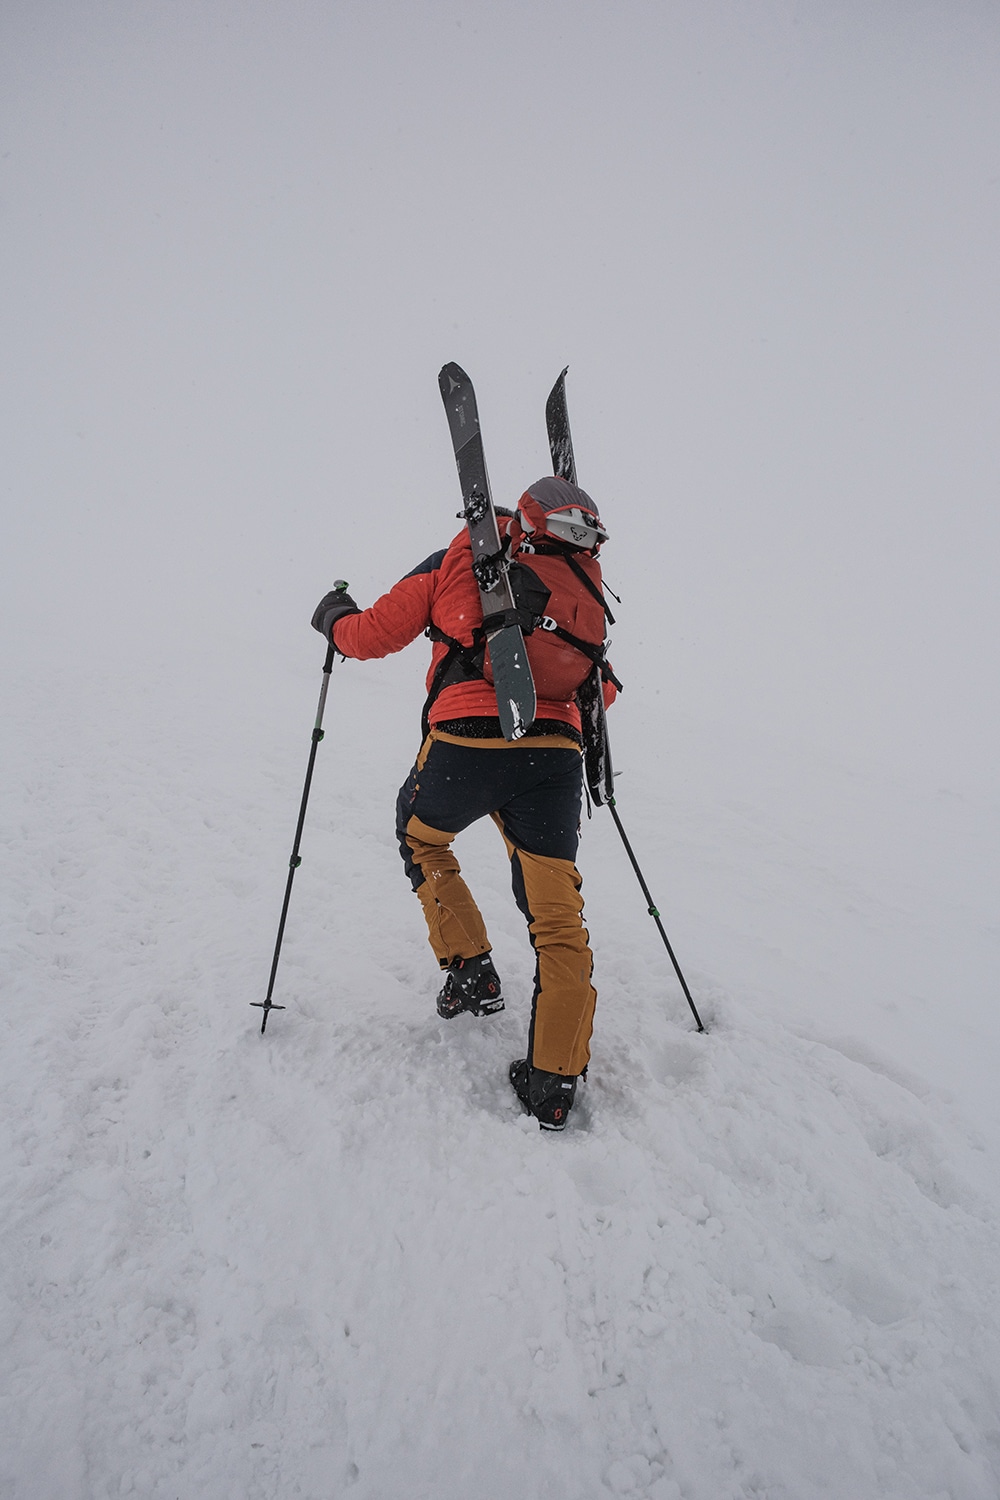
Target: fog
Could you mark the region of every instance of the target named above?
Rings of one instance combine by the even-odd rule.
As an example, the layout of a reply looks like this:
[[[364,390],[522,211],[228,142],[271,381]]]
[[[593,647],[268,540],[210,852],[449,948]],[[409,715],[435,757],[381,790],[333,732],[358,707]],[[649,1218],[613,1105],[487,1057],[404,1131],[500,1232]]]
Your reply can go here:
[[[998,12],[992,3],[635,4],[6,4],[3,25],[3,113],[5,638],[26,671],[145,659],[184,675],[193,652],[220,671],[264,653],[309,660],[308,614],[335,576],[346,576],[365,603],[454,532],[457,488],[435,376],[453,358],[475,377],[495,493],[508,502],[545,469],[543,397],[565,363],[581,480],[599,500],[613,536],[605,568],[624,600],[615,649],[634,713],[654,689],[671,714],[720,725],[729,736],[762,736],[953,789],[990,787],[997,748],[998,315]]]

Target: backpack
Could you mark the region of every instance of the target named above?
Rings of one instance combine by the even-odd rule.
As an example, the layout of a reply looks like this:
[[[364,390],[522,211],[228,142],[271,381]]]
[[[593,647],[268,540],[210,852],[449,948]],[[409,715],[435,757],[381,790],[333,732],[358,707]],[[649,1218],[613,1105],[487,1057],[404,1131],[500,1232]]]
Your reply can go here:
[[[507,572],[539,699],[570,701],[576,698],[583,720],[585,753],[589,754],[587,779],[593,793],[601,778],[590,774],[593,752],[603,761],[606,757],[606,737],[603,730],[603,681],[611,681],[619,691],[622,687],[605,660],[605,621],[614,623],[600,587],[600,569],[594,558],[554,536],[542,536],[536,541],[523,541]],[[485,648],[488,622],[474,631],[472,645],[464,645],[432,625],[426,633],[430,639],[446,644],[448,648],[435,673],[423,711],[423,735],[428,734],[430,708],[443,687],[475,676],[493,683]],[[510,517],[510,512],[497,509],[498,516]],[[596,734],[603,744],[592,745]]]

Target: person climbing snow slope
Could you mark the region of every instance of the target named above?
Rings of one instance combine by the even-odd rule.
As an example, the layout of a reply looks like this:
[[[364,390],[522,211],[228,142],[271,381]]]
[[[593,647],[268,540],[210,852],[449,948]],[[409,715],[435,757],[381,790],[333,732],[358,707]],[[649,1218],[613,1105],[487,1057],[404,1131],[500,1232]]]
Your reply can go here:
[[[509,1078],[522,1104],[546,1130],[563,1129],[588,1062],[596,997],[577,860],[583,788],[581,717],[575,694],[599,663],[606,706],[612,703],[619,685],[604,660],[605,614],[598,552],[607,537],[596,506],[585,492],[562,478],[545,477],[526,490],[515,513],[497,509],[501,539],[507,545],[516,592],[539,612],[525,642],[538,698],[536,717],[522,738],[509,742],[501,734],[467,529],[409,573],[364,611],[343,590],[327,594],[315,610],[311,624],[344,656],[365,661],[399,651],[424,631],[433,643],[420,752],[398,796],[396,826],[403,863],[426,918],[429,942],[446,977],[436,1001],[440,1017],[487,1016],[505,1008],[484,921],[451,848],[456,835],[482,817],[491,816],[507,845],[515,899],[528,924],[536,968],[526,1057],[512,1063]]]

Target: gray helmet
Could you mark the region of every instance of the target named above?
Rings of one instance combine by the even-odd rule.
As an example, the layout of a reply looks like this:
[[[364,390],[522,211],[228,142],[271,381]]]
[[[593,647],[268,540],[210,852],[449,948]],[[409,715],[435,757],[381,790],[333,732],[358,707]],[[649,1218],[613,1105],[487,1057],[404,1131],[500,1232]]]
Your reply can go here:
[[[558,476],[546,476],[530,486],[521,498],[518,512],[522,530],[529,536],[543,532],[582,550],[596,550],[608,537],[600,518],[596,504],[581,488]]]

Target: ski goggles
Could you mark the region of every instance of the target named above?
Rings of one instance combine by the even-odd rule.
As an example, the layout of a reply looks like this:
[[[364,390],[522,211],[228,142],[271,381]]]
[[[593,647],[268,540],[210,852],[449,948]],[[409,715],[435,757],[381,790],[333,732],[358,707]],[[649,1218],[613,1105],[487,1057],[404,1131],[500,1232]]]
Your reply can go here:
[[[608,534],[596,514],[585,511],[580,506],[566,506],[546,513],[546,530],[555,537],[582,549],[592,549],[608,539]]]

